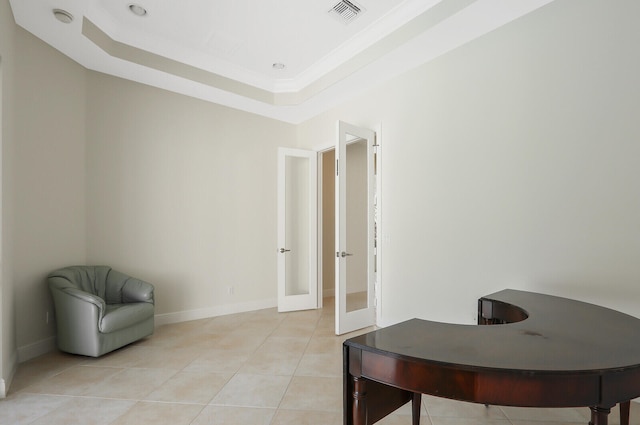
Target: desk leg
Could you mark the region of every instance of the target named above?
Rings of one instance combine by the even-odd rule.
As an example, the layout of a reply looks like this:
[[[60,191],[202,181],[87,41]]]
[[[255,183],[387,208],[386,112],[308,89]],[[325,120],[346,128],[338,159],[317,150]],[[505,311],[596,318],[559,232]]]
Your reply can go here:
[[[608,416],[611,409],[609,408],[598,406],[590,406],[591,412],[591,420],[588,425],[608,425]]]
[[[625,401],[627,402],[623,402],[619,403],[620,415],[620,424],[623,425],[629,425],[630,411],[630,401]]]
[[[353,406],[352,410],[353,418],[353,425],[366,425],[367,421],[366,396],[366,380],[362,378],[357,377],[353,377]]]
[[[412,398],[412,425],[419,425],[420,421],[421,403],[421,393],[413,393]]]

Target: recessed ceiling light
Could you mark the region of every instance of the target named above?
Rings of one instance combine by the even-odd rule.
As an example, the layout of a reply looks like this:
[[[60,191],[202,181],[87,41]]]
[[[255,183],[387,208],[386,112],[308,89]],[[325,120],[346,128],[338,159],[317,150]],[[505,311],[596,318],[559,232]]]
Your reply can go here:
[[[143,16],[147,15],[147,10],[142,6],[138,4],[133,4],[133,3],[128,6],[131,12],[138,16]]]
[[[72,22],[74,18],[73,19],[73,15],[66,11],[61,9],[53,9],[53,14],[58,21],[68,24]]]
[[[281,70],[285,68],[286,66],[286,65],[282,63],[276,62],[277,63],[273,63],[272,67],[277,70]]]

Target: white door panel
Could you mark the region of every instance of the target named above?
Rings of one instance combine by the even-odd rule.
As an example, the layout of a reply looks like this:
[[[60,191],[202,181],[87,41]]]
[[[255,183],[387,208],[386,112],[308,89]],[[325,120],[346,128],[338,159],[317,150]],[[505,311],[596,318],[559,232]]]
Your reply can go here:
[[[282,312],[318,308],[317,265],[317,152],[296,149],[280,148],[278,152],[278,293],[278,311]]]
[[[375,179],[374,156],[375,134],[372,130],[360,128],[343,122],[338,122],[338,139],[336,149],[336,267],[336,335],[375,325],[375,196]]]

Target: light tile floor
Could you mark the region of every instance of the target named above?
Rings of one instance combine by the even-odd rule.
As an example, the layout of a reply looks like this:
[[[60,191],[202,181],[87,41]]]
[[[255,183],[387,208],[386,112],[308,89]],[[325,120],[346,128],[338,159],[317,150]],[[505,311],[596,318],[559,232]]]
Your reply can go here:
[[[97,359],[54,352],[20,364],[7,398],[0,401],[0,425],[42,424],[125,425],[129,424],[214,425],[286,425],[337,425],[342,423],[342,341],[356,334],[339,337],[334,336],[333,302],[328,299],[323,310],[279,314],[273,309],[251,312],[158,327],[153,336]],[[548,425],[588,424],[589,409],[542,409],[491,407],[424,396],[421,423],[425,425]],[[411,424],[410,407],[406,406],[378,423],[385,425]],[[640,424],[640,406],[632,402],[631,423]],[[610,424],[620,423],[616,408],[609,417]]]

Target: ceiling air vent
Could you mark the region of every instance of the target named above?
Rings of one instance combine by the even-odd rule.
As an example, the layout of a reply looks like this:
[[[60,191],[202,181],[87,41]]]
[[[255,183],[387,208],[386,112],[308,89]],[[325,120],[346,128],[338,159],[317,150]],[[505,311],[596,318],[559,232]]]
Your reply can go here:
[[[360,13],[364,11],[362,7],[354,2],[347,0],[341,0],[336,4],[329,10],[329,14],[335,17],[341,21],[348,24],[356,18]]]

